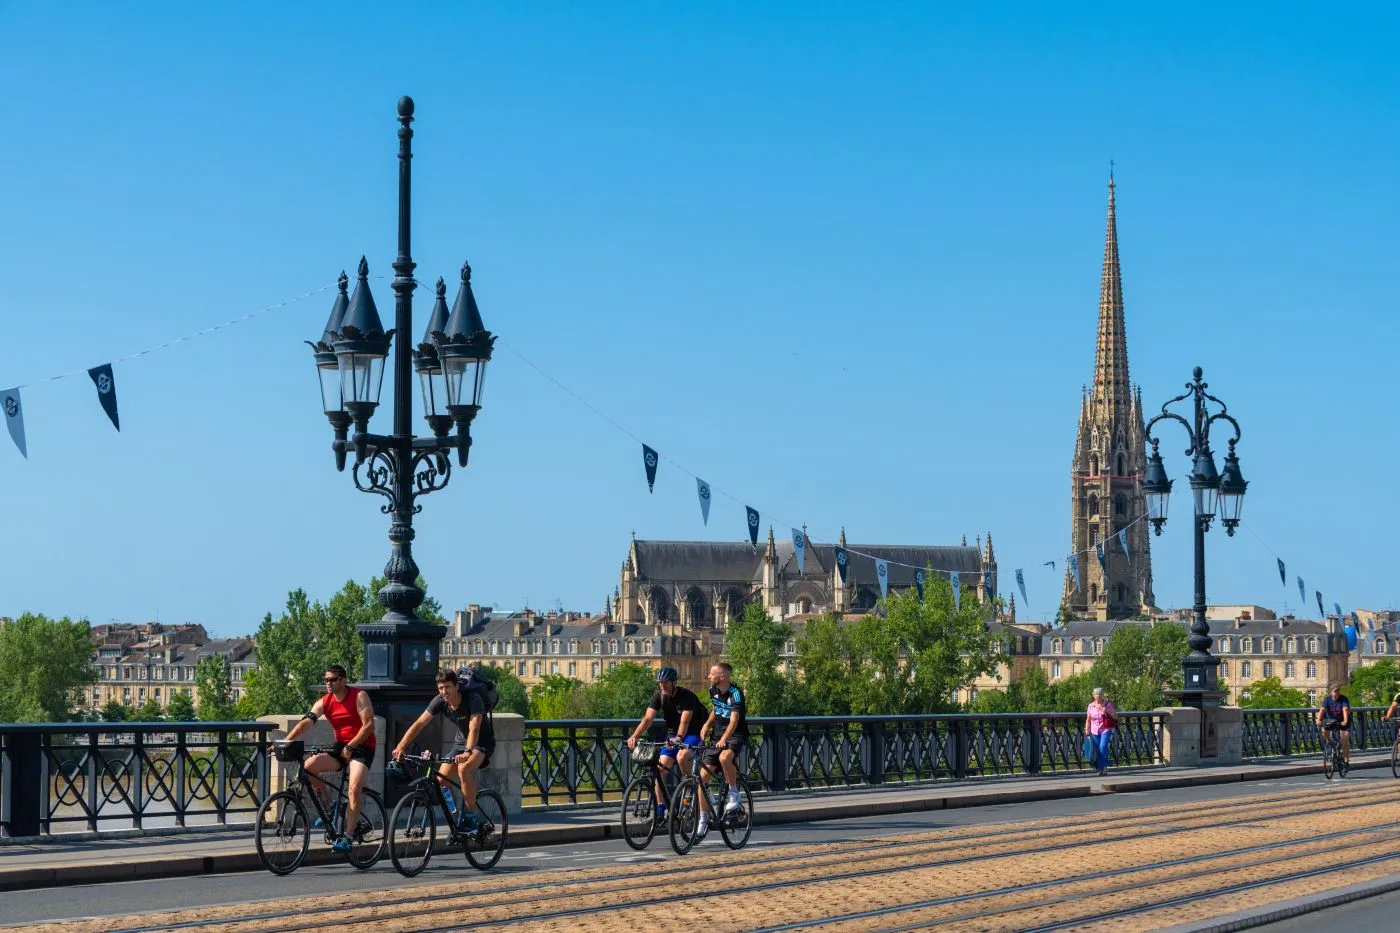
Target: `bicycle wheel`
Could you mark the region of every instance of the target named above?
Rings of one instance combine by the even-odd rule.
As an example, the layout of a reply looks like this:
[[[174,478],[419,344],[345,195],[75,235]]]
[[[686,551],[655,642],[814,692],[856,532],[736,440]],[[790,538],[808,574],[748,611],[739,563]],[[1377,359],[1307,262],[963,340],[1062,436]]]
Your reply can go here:
[[[739,783],[741,806],[737,814],[732,815],[727,811],[720,825],[721,833],[725,843],[732,849],[742,848],[747,842],[751,834],[753,817],[753,806],[751,793],[747,782],[741,776]]]
[[[476,797],[476,811],[479,828],[464,841],[466,859],[476,868],[483,871],[491,868],[499,861],[507,844],[508,834],[508,819],[503,798],[493,790],[478,790]]]
[[[304,806],[297,795],[289,791],[282,791],[267,798],[260,806],[256,818],[255,846],[260,860],[267,870],[277,875],[286,875],[296,870],[303,862],[309,849],[310,826]]]
[[[648,847],[656,832],[657,810],[656,795],[653,777],[648,772],[631,780],[624,793],[621,816],[624,840],[629,847],[639,851]]]
[[[391,860],[396,869],[406,877],[414,877],[425,869],[431,857],[435,839],[435,819],[434,808],[426,791],[418,790],[403,797],[395,807],[389,821],[388,843]]]
[[[669,837],[674,851],[681,855],[687,854],[695,844],[700,812],[699,796],[703,791],[697,778],[693,777],[684,778],[678,785],[670,802]]]
[[[1335,764],[1334,751],[1330,744],[1324,747],[1323,762],[1323,775],[1326,780],[1331,780],[1335,770]]]
[[[348,862],[357,869],[364,870],[373,866],[382,857],[386,834],[385,812],[382,799],[377,792],[366,789],[363,793],[356,826],[351,834],[352,848],[346,857]],[[343,835],[345,831],[342,824],[338,829]]]
[[[1392,748],[1391,765],[1393,776],[1400,779],[1400,737],[1398,737]]]

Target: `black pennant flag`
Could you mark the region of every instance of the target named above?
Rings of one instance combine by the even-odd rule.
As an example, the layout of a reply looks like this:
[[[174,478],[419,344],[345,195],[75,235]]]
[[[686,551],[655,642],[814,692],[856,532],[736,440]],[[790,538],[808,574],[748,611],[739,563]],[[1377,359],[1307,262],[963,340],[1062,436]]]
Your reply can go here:
[[[1287,586],[1285,564],[1281,558],[1276,558],[1282,585]]]
[[[644,463],[649,492],[653,490],[659,456],[656,451],[648,445],[643,444]]]
[[[1325,620],[1326,616],[1324,607],[1323,606],[1323,598],[1320,591],[1315,591],[1315,596],[1319,609],[1319,618]]]
[[[760,521],[759,512],[751,507],[746,506],[747,519],[747,523],[752,545],[756,552],[757,543]]]
[[[117,401],[113,371],[111,364],[104,364],[87,370],[97,389],[99,402],[116,429],[120,431]]]
[[[848,557],[846,548],[838,545],[835,549],[835,556],[841,582],[844,585],[847,581]]]

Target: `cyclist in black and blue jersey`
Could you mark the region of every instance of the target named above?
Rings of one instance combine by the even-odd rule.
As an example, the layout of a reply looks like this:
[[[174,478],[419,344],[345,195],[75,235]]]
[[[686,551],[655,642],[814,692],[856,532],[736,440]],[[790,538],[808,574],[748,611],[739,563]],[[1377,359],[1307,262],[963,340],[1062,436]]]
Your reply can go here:
[[[1351,710],[1349,699],[1342,693],[1340,684],[1332,684],[1329,689],[1329,696],[1323,700],[1316,714],[1316,722],[1323,732],[1335,731],[1338,733],[1345,763],[1350,765],[1349,730],[1351,723]]]
[[[701,724],[705,721],[706,710],[702,702],[692,691],[678,685],[678,671],[673,667],[666,666],[659,669],[655,676],[657,687],[650,700],[646,712],[626,744],[629,749],[634,748],[640,737],[647,732],[658,715],[662,716],[667,732],[667,741],[660,751],[658,766],[666,772],[678,761],[683,773],[693,749],[699,749],[703,744],[700,735]],[[665,818],[666,806],[663,785],[657,780],[656,815],[658,820]]]
[[[717,767],[723,771],[728,787],[725,813],[737,810],[742,806],[738,785],[737,754],[746,746],[748,738],[745,695],[741,688],[732,682],[732,666],[725,662],[720,662],[711,667],[709,675],[712,711],[701,730],[702,739],[707,734],[713,738],[713,746],[706,749],[702,757],[702,774],[707,781]],[[703,837],[708,830],[709,815],[706,794],[700,795],[701,811],[696,835]]]

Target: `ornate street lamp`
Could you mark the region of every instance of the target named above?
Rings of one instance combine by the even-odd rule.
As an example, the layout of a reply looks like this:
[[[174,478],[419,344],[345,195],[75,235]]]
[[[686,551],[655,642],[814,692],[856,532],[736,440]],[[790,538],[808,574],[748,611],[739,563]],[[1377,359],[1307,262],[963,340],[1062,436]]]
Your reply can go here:
[[[446,630],[415,615],[425,596],[416,583],[420,571],[412,556],[413,516],[422,510],[416,499],[446,487],[452,471],[451,452],[457,450],[459,465],[466,466],[471,421],[479,410],[485,368],[495,338],[485,330],[469,285],[469,269],[464,265],[460,323],[447,313],[444,282],[439,278],[435,304],[422,342],[415,349],[410,342],[415,264],[410,255],[410,221],[413,100],[405,96],[398,101],[399,127],[398,252],[394,262],[395,328],[383,329],[369,284],[367,260],[361,258],[354,292],[346,297],[347,279],[342,273],[338,296],[321,339],[312,344],[325,413],[333,428],[337,470],[344,470],[348,452],[354,451],[352,476],[357,489],[385,497],[381,511],[390,516],[391,555],[385,570],[387,582],[377,595],[386,612],[379,622],[357,627],[365,645],[365,668],[362,686],[373,691],[377,710],[387,717],[390,747],[419,711],[436,675],[438,648]],[[378,406],[385,364],[393,349],[393,427],[391,435],[370,433],[370,422]],[[412,428],[412,376],[417,370],[430,437],[415,437]]]
[[[1142,484],[1150,522],[1158,536],[1167,520],[1167,504],[1172,486],[1158,449],[1159,439],[1152,436],[1152,428],[1162,420],[1174,420],[1187,429],[1190,444],[1185,454],[1194,457],[1190,481],[1193,497],[1195,578],[1194,611],[1188,642],[1192,650],[1183,661],[1184,690],[1171,692],[1185,705],[1201,709],[1215,706],[1226,694],[1218,689],[1218,662],[1210,653],[1211,640],[1206,615],[1204,536],[1218,511],[1229,536],[1238,524],[1247,482],[1243,479],[1234,447],[1241,436],[1238,422],[1228,414],[1225,404],[1207,392],[1201,367],[1196,367],[1186,392],[1163,404],[1161,413],[1149,420],[1143,431],[1152,448]],[[1222,421],[1234,428],[1223,477],[1218,474],[1210,447],[1211,426]],[[1194,400],[1192,421],[1168,410],[1168,406],[1188,398]],[[1220,410],[1211,414],[1206,402],[1218,404]]]

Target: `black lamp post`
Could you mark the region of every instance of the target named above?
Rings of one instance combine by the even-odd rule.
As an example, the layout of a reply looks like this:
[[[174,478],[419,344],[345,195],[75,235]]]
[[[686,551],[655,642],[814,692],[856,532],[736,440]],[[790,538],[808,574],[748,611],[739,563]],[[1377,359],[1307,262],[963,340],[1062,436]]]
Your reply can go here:
[[[386,497],[380,511],[390,515],[391,556],[385,570],[387,581],[377,596],[386,613],[380,621],[357,628],[365,644],[365,671],[361,685],[374,692],[376,705],[389,722],[391,744],[402,731],[401,718],[417,716],[431,691],[444,627],[421,620],[415,613],[425,594],[415,585],[420,572],[412,556],[413,518],[422,508],[415,500],[445,487],[451,475],[453,449],[459,466],[467,465],[471,422],[479,409],[482,385],[495,338],[484,328],[470,284],[470,268],[464,265],[454,313],[448,317],[443,280],[438,281],[433,315],[416,353],[410,341],[415,264],[410,255],[412,99],[404,96],[398,103],[399,127],[398,255],[394,262],[395,329],[384,331],[368,283],[368,263],[361,257],[354,292],[347,297],[348,278],[342,273],[337,297],[321,340],[312,344],[320,383],[323,408],[332,427],[337,470],[344,470],[348,453],[354,451],[352,474],[357,489]],[[370,434],[368,425],[378,406],[385,362],[393,348],[393,434]],[[412,428],[412,379],[415,368],[419,375],[430,437],[415,437]]]
[[[1190,445],[1185,454],[1194,457],[1190,479],[1194,511],[1194,614],[1188,643],[1192,650],[1183,661],[1184,690],[1171,692],[1183,705],[1202,709],[1216,705],[1226,694],[1218,689],[1218,662],[1210,653],[1211,642],[1206,615],[1204,536],[1218,510],[1227,533],[1232,536],[1238,524],[1247,482],[1243,479],[1235,449],[1241,433],[1237,421],[1227,413],[1225,404],[1207,392],[1208,385],[1202,381],[1202,368],[1196,367],[1186,392],[1162,405],[1162,412],[1148,421],[1144,434],[1152,446],[1142,485],[1153,530],[1158,536],[1167,519],[1167,505],[1173,481],[1168,478],[1152,430],[1160,420],[1176,420],[1187,429]],[[1211,427],[1219,420],[1232,426],[1235,434],[1229,439],[1224,476],[1218,475],[1210,445]],[[1167,410],[1168,406],[1188,398],[1193,399],[1193,421]],[[1213,414],[1206,407],[1207,400],[1220,406]]]

